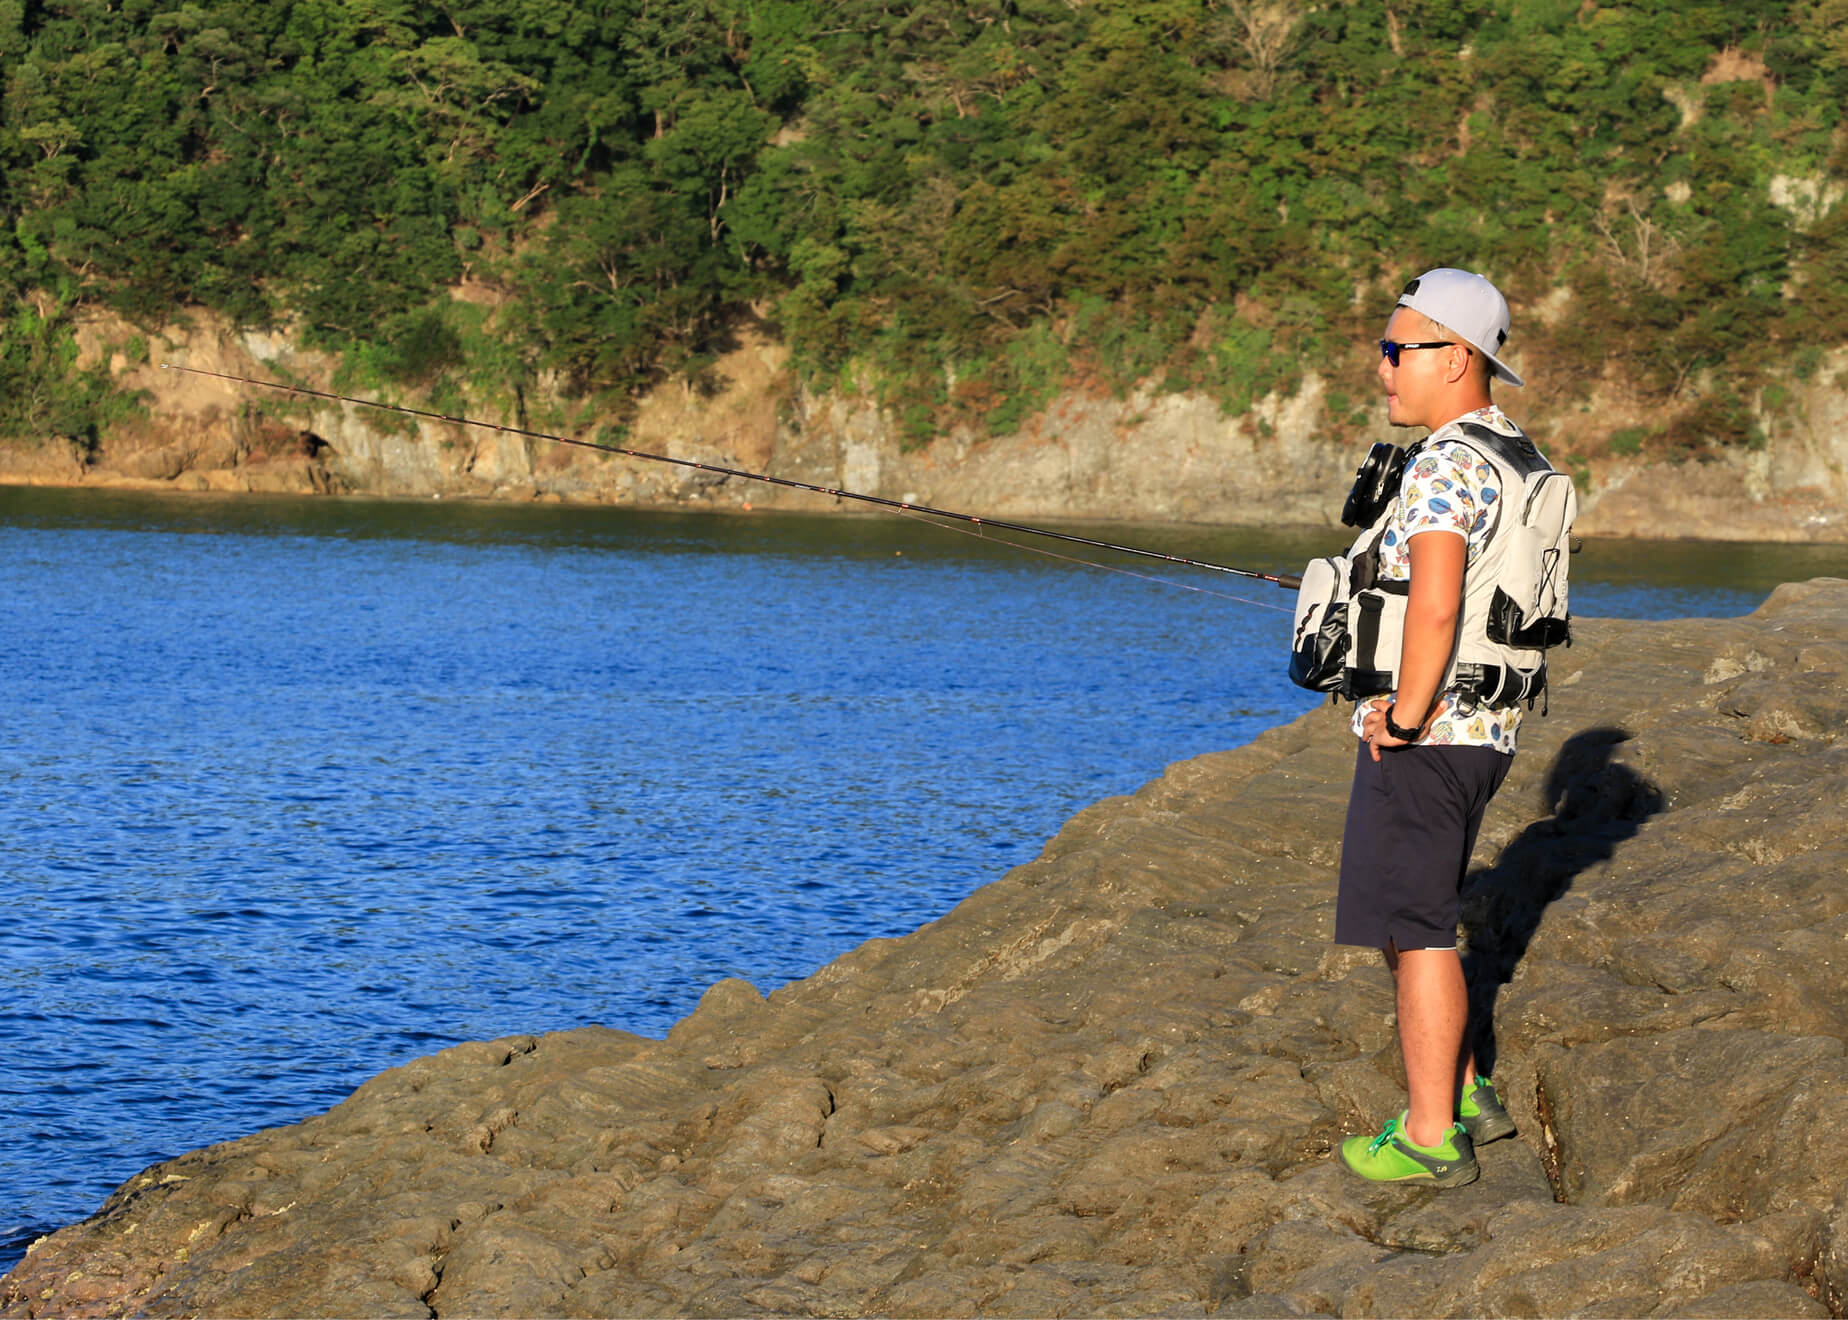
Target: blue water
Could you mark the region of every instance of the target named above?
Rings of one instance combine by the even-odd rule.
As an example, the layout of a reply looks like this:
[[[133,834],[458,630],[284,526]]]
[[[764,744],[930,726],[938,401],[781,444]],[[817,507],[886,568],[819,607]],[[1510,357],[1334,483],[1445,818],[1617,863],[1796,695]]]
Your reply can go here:
[[[90,1213],[115,1186],[159,1158],[326,1109],[376,1072],[457,1041],[597,1023],[658,1036],[718,977],[741,975],[768,992],[870,937],[907,933],[1036,851],[1077,808],[1144,783],[1171,761],[1234,745],[1314,704],[1281,677],[1289,598],[1268,584],[1156,569],[1202,592],[1096,571],[902,518],[683,516],[593,509],[0,490],[0,902],[0,1028],[9,1046],[0,1099],[14,1120],[0,1151],[0,1270],[37,1234]],[[1839,570],[1840,549],[1629,547],[1574,566],[1580,614],[1740,614],[1782,579]],[[1265,571],[1290,571],[1337,536],[1111,527],[1110,537]]]

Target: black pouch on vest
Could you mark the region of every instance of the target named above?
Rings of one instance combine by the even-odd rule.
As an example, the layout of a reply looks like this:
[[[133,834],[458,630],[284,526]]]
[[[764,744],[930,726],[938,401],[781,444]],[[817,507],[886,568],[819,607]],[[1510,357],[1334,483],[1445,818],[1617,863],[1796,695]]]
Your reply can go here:
[[[1343,524],[1352,527],[1370,527],[1398,494],[1408,453],[1400,447],[1379,441],[1373,445],[1357,471],[1354,484],[1345,502],[1341,517]]]

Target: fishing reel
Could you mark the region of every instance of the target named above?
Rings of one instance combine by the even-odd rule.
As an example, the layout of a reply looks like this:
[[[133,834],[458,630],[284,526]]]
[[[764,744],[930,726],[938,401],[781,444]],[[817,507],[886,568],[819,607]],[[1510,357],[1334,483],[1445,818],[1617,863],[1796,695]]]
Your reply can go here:
[[[1346,500],[1341,516],[1342,524],[1352,527],[1363,528],[1371,526],[1398,494],[1408,454],[1402,447],[1378,441],[1371,446],[1369,453],[1358,469],[1353,487]]]

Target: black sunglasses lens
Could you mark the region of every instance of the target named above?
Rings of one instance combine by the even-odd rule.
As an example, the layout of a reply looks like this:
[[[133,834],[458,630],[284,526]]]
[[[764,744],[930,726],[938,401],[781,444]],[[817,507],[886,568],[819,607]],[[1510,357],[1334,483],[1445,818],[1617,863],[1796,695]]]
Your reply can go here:
[[[1380,340],[1380,351],[1391,366],[1396,368],[1399,364],[1401,344],[1391,340]]]

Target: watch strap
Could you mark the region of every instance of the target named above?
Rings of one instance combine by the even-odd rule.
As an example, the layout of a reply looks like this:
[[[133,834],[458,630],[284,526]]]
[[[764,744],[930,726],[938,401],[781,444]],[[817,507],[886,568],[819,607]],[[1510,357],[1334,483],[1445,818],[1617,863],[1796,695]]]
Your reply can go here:
[[[1383,714],[1386,732],[1392,737],[1408,743],[1416,742],[1421,734],[1422,722],[1408,729],[1398,725],[1394,719],[1396,704],[1388,706]]]

